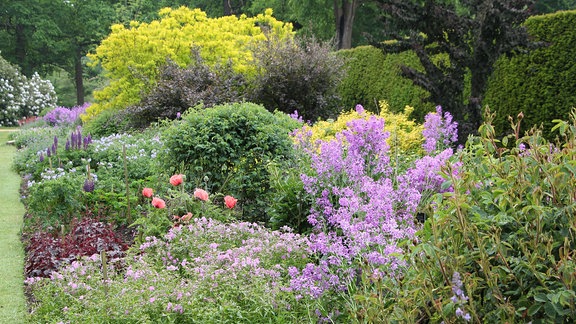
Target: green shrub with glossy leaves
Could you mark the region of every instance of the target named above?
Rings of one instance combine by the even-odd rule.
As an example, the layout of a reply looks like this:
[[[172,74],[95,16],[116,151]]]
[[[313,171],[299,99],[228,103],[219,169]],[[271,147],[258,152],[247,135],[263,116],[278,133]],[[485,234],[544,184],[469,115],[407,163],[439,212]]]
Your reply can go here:
[[[197,107],[184,114],[181,120],[175,122],[163,132],[162,139],[166,149],[162,155],[162,160],[167,172],[180,172],[186,174],[187,182],[191,190],[195,187],[205,188],[210,193],[223,193],[231,195],[239,199],[238,204],[242,210],[241,218],[252,221],[268,221],[265,211],[269,185],[267,165],[270,161],[288,158],[292,153],[292,143],[288,132],[299,126],[299,122],[282,113],[271,113],[261,106],[251,103],[234,103],[205,109]]]

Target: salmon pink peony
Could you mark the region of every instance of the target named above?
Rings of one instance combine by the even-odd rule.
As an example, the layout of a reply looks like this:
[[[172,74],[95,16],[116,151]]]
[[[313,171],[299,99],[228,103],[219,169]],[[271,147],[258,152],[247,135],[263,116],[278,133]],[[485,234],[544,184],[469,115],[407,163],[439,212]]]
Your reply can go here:
[[[175,174],[177,175],[173,175],[170,179],[170,183],[174,186],[177,186],[183,183],[183,174]]]
[[[152,205],[157,208],[162,209],[166,207],[166,204],[164,200],[160,198],[154,197],[152,200]]]
[[[151,188],[144,188],[142,191],[142,195],[145,197],[149,198],[153,196],[153,189]]]
[[[196,188],[194,192],[194,196],[199,199],[203,201],[207,201],[209,196],[207,192],[206,191],[202,189]]]
[[[224,197],[224,201],[227,208],[231,209],[234,208],[238,200],[233,197],[229,195]]]

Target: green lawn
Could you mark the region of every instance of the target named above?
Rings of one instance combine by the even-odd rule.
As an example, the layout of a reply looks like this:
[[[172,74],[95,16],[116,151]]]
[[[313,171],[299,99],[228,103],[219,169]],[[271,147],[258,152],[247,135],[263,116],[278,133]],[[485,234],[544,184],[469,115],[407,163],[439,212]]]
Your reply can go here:
[[[23,272],[24,252],[20,240],[20,232],[23,220],[24,208],[19,199],[19,190],[20,179],[18,175],[11,170],[12,161],[16,149],[12,146],[6,144],[10,132],[6,129],[0,129],[0,196],[2,203],[0,210],[0,323],[23,323],[26,315],[26,307],[23,289]]]

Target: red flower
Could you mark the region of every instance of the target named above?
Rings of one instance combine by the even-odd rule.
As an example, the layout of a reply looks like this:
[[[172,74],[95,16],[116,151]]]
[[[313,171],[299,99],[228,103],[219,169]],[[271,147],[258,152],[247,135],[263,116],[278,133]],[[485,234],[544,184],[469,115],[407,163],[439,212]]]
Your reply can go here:
[[[183,183],[183,174],[175,174],[177,175],[173,175],[170,179],[170,183],[174,186],[177,186]]]
[[[145,197],[149,198],[153,196],[153,189],[151,188],[144,188],[142,191],[142,195]]]
[[[224,197],[224,201],[227,208],[231,209],[234,208],[238,200],[233,197],[229,195]]]
[[[166,205],[165,201],[160,198],[154,197],[152,200],[152,205],[157,208],[162,209],[166,207]]]
[[[207,201],[209,196],[207,192],[206,191],[202,189],[196,188],[194,192],[194,196],[199,199],[203,201]]]

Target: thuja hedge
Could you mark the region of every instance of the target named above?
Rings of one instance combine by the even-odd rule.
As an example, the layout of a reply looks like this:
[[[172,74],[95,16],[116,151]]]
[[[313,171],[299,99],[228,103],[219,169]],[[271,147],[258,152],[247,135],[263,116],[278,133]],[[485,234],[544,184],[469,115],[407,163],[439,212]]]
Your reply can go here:
[[[426,113],[433,110],[433,104],[425,103],[424,99],[429,95],[426,91],[412,84],[410,80],[400,75],[400,65],[421,66],[414,52],[405,52],[397,54],[384,54],[381,50],[371,46],[362,46],[347,50],[342,50],[337,53],[345,59],[346,77],[342,80],[339,90],[343,107],[352,107],[357,104],[362,104],[368,111],[378,112],[378,102],[383,99],[389,104],[391,113],[401,113],[406,105],[414,107],[413,118],[422,120]]]
[[[529,53],[512,57],[501,57],[497,62],[485,96],[484,103],[497,113],[494,124],[498,135],[508,131],[508,116],[515,116],[521,112],[525,115],[521,129],[526,130],[535,125],[544,124],[544,136],[550,136],[550,130],[553,119],[565,119],[571,108],[576,105],[576,83],[574,79],[576,72],[576,56],[574,52],[576,45],[576,31],[573,27],[576,23],[576,11],[564,11],[546,15],[530,17],[524,24],[536,41],[543,42],[543,46]]]

